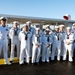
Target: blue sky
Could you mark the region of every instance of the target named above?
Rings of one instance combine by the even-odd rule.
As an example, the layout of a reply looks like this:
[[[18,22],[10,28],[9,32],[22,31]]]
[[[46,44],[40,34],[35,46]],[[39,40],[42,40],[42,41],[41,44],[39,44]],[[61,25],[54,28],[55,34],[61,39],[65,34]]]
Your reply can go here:
[[[75,0],[0,0],[0,14],[6,14],[15,15],[26,16],[39,17],[52,18],[63,19],[63,17],[62,16],[67,13],[71,15],[72,20],[75,20]]]

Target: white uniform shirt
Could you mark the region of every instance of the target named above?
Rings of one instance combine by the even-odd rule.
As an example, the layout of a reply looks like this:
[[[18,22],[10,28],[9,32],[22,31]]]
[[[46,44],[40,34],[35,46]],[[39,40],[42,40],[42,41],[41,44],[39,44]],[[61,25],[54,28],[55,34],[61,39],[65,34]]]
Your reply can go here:
[[[74,34],[72,33],[65,33],[65,37],[64,42],[70,42],[68,43],[72,44],[74,40]],[[68,35],[69,35],[69,36],[68,37]]]
[[[21,46],[26,47],[24,48],[28,47],[28,46],[30,43],[30,39],[32,35],[32,33],[30,32],[25,32],[21,31],[19,34],[19,39],[21,42]],[[26,36],[26,35],[27,35],[28,36]],[[26,38],[27,37],[27,40]]]
[[[74,41],[75,39],[75,29],[72,29],[71,31],[74,35]]]
[[[14,40],[18,39],[18,35],[20,31],[20,29],[18,27],[17,29],[11,28],[9,34],[10,38],[13,40]],[[16,32],[17,35],[15,35],[15,30]]]
[[[6,25],[5,27],[1,26],[0,27],[0,43],[1,43],[5,42],[3,41],[8,42],[8,39],[9,29]]]
[[[43,44],[47,45],[50,44],[51,45],[53,41],[52,36],[53,35],[46,35],[46,33],[43,37]]]
[[[34,34],[32,38],[32,41],[33,45],[41,45],[42,43],[42,36]]]
[[[12,43],[19,41],[18,34],[19,36],[20,30],[19,28],[13,29],[15,28],[11,28],[9,32],[9,36],[10,38]],[[16,31],[16,35],[15,33]]]
[[[53,35],[53,43],[57,43],[58,41],[62,41],[63,39],[63,37],[61,33],[59,31],[58,33],[54,32]]]
[[[34,30],[36,30],[32,27],[29,27],[28,30],[30,32],[33,34],[34,34]]]
[[[64,31],[58,31],[62,34],[63,40],[61,41],[63,41],[65,37],[65,33],[67,32]]]

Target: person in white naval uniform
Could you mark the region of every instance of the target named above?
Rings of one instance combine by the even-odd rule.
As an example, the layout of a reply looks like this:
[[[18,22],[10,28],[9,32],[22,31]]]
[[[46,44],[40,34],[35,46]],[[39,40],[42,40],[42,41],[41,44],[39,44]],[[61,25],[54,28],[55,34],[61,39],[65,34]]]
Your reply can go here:
[[[38,23],[34,25],[36,26],[35,27],[34,34],[36,34],[36,28],[39,28],[40,29],[39,34],[42,35],[42,30],[40,28],[40,24]]]
[[[50,33],[48,34],[52,34],[52,29],[51,31],[50,25],[46,25],[46,28],[44,29],[50,29]]]
[[[62,34],[63,38],[64,39],[66,31],[65,33],[64,29],[64,25],[61,24],[59,27],[60,27],[59,30],[60,33]],[[64,43],[62,39],[61,44],[61,55],[63,58],[64,47]]]
[[[6,23],[7,19],[5,17],[1,17],[0,20],[1,20],[0,33],[0,53],[1,55],[1,51],[3,48],[4,56],[4,61],[5,63],[3,64],[10,65],[12,64],[9,62],[8,61],[8,41],[9,29],[7,25],[6,27]]]
[[[46,25],[45,26],[45,30],[48,29],[50,30],[49,33],[53,38],[53,31],[51,29],[49,24],[48,24]],[[51,49],[50,53],[52,52],[53,42],[51,45]],[[45,34],[47,33],[45,32],[44,32]],[[50,55],[51,58],[51,54]]]
[[[41,49],[42,41],[42,37],[39,32],[41,30],[38,28],[36,28],[36,34],[33,35],[32,41],[33,45],[32,54],[32,64],[36,63],[39,64],[40,57]]]
[[[14,58],[14,50],[16,46],[17,52],[17,57],[19,60],[20,50],[20,42],[18,36],[21,30],[19,29],[21,28],[18,28],[19,23],[17,22],[19,21],[14,21],[13,23],[13,27],[11,28],[9,32],[9,36],[11,40],[11,49],[10,60],[11,64]]]
[[[32,45],[33,47],[32,42],[32,37],[34,33],[34,31],[35,29],[31,26],[32,22],[31,21],[27,21],[26,23],[28,27],[28,31],[32,33],[32,35],[30,39],[29,50],[29,57],[32,57]]]
[[[55,52],[57,49],[57,60],[60,61],[60,57],[61,49],[61,42],[63,38],[61,33],[59,31],[59,26],[55,26],[55,33],[53,35],[53,40],[52,53],[51,60],[54,60]]]
[[[73,53],[73,46],[74,36],[72,32],[71,34],[71,29],[72,28],[68,27],[65,29],[67,30],[65,36],[64,42],[65,44],[64,43],[65,46],[63,58],[63,60],[66,60],[66,55],[68,49],[69,55],[69,61],[72,62],[74,60],[72,59]]]
[[[32,34],[30,34],[32,33],[28,31],[28,26],[25,24],[24,23],[23,29],[19,34],[19,40],[21,41],[21,45],[20,48],[21,46],[20,52],[20,56],[19,63],[20,65],[24,64],[24,57],[25,55],[24,54],[26,53],[26,63],[29,64],[30,62],[29,55],[29,51],[28,53],[29,49],[30,39]]]
[[[36,30],[31,26],[32,22],[31,21],[27,21],[26,23],[28,27],[28,31],[32,33],[32,36],[34,34],[34,30]]]
[[[47,29],[45,30],[46,34],[42,37],[43,39],[42,43],[43,42],[42,57],[42,61],[44,64],[45,61],[49,63],[50,62],[49,58],[51,49],[52,39],[52,35],[49,34],[50,30],[51,29]]]

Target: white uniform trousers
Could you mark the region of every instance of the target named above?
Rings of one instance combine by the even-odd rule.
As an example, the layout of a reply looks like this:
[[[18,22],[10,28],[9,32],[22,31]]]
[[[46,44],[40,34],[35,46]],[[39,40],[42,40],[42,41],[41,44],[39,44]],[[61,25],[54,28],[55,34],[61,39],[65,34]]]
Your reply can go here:
[[[29,58],[28,49],[27,48],[22,46],[21,48],[20,55],[19,64],[23,64],[24,62],[24,58],[26,58],[26,59],[26,63],[29,63]],[[26,57],[25,56],[24,54],[26,53]]]
[[[0,55],[2,50],[3,50],[4,56],[4,61],[7,65],[8,61],[8,44],[6,42],[0,43]]]
[[[64,50],[64,43],[65,42],[61,41],[61,56],[63,56]]]
[[[42,54],[42,62],[46,62],[45,61],[49,62],[50,53],[51,47],[51,46],[47,48],[46,45],[43,45]]]
[[[14,51],[16,45],[17,51],[17,57],[19,60],[20,52],[20,42],[18,41],[19,42],[15,41],[14,43],[11,43],[11,50],[10,61],[13,61],[14,57]]]
[[[72,57],[73,55],[73,44],[66,45],[65,43],[64,55],[63,56],[63,60],[66,60],[66,54],[68,49],[69,55],[69,61],[73,61]]]
[[[32,63],[36,63],[34,62],[38,63],[40,59],[41,47],[40,45],[37,49],[35,44],[34,46],[33,44],[32,55]]]
[[[61,41],[57,41],[57,43],[54,43],[52,49],[52,53],[51,60],[54,60],[56,49],[57,51],[57,60],[60,61],[61,48]]]

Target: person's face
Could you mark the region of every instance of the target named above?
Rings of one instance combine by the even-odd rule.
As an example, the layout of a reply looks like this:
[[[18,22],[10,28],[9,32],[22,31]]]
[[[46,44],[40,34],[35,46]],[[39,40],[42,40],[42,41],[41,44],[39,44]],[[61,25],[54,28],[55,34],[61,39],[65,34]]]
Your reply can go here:
[[[14,28],[17,28],[18,26],[18,24],[16,22],[14,25]]]
[[[47,26],[46,29],[49,29],[51,27]]]
[[[55,28],[55,31],[58,32],[59,32],[59,28]]]
[[[37,24],[36,28],[40,28],[39,24],[38,26]]]
[[[67,29],[67,32],[70,33],[71,31],[71,29]]]
[[[74,24],[73,29],[75,29],[75,25]]]
[[[4,26],[5,26],[6,22],[6,20],[1,20],[1,25]]]
[[[46,31],[46,35],[49,35],[49,31]]]
[[[60,31],[63,31],[64,29],[64,27],[60,27]]]
[[[29,30],[28,29],[28,26],[24,26],[23,29],[25,31]]]

